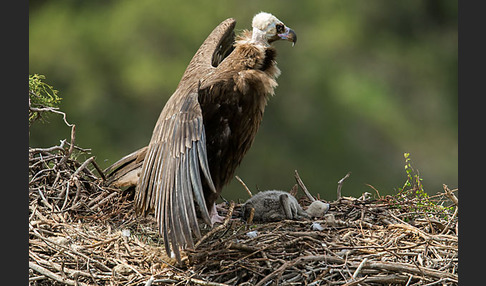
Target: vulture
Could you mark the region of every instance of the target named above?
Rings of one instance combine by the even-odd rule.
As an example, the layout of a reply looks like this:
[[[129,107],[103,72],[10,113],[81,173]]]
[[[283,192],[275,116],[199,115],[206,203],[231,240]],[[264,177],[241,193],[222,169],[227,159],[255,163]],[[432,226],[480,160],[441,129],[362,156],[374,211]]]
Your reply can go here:
[[[269,190],[260,192],[253,196],[244,203],[242,207],[242,217],[245,221],[250,217],[251,209],[254,209],[253,221],[269,222],[287,219],[292,220],[300,220],[318,217],[322,217],[329,209],[330,205],[317,199],[311,203],[305,211],[302,208],[295,197],[291,194],[287,192],[279,190]]]
[[[286,219],[293,220],[291,219],[302,220],[310,217],[302,208],[295,197],[288,192],[277,190],[268,190],[266,191],[260,192],[253,196],[245,202],[242,208],[243,219],[247,219],[250,215],[251,209],[254,208],[254,215],[253,220],[257,221],[268,222],[278,221]]]
[[[234,29],[236,21],[230,18],[220,23],[210,34],[196,52],[185,71],[175,91],[166,103],[157,121],[149,144],[119,160],[107,169],[109,181],[117,186],[126,186],[135,185],[135,209],[138,214],[145,215],[153,211],[158,224],[159,232],[162,236],[167,254],[181,261],[180,250],[194,247],[193,235],[197,237],[201,236],[197,220],[197,215],[207,224],[211,226],[216,222],[222,222],[222,217],[218,215],[215,204],[223,188],[232,178],[237,167],[252,144],[261,122],[267,101],[274,93],[280,71],[276,65],[276,50],[271,44],[280,39],[290,41],[294,45],[297,39],[295,32],[270,13],[260,12],[253,17],[251,31],[245,30],[235,37]]]

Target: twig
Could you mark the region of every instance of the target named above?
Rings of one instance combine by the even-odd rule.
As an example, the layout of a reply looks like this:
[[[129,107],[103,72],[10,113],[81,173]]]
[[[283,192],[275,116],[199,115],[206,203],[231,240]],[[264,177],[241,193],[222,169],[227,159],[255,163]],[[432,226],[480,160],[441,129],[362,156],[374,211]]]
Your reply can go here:
[[[359,265],[355,271],[352,276],[353,279],[356,279],[357,276],[361,270],[364,264],[367,262],[368,258],[364,258],[362,262]]]
[[[248,258],[256,254],[265,250],[273,247],[273,244],[268,244],[264,247],[260,249],[257,249],[249,247],[244,247],[243,245],[236,243],[230,243],[229,247],[227,248],[234,249],[240,249],[246,251],[254,251],[249,254],[231,263],[228,267],[232,266],[243,260]],[[295,242],[290,242],[290,244],[293,244]]]
[[[232,249],[239,250],[247,252],[255,252],[263,250],[252,246],[249,246],[245,244],[235,242],[231,242],[227,247],[228,249]]]
[[[443,235],[435,235],[429,234],[407,223],[402,221],[404,223],[392,224],[388,225],[388,228],[398,228],[406,230],[414,233],[426,240],[433,240],[441,242],[442,241],[452,240],[453,241],[457,241],[457,237],[453,236]]]
[[[373,189],[377,194],[378,198],[382,198],[378,190],[373,186],[369,184],[364,184],[367,186]]]
[[[34,263],[29,261],[29,268],[54,280],[65,284],[74,286],[77,285],[84,286],[88,286],[88,284],[77,281],[72,280],[65,278],[62,277],[56,274],[45,268]]]
[[[91,148],[82,148],[78,146],[74,146],[74,150],[75,149],[84,153],[90,153],[92,151]],[[65,143],[70,146],[71,144],[67,142]]]
[[[316,201],[315,200],[315,199],[310,193],[307,189],[300,177],[296,169],[295,171],[295,178],[297,182],[304,192],[308,198],[312,202]]]
[[[51,261],[45,260],[38,257],[33,252],[29,250],[29,256],[33,258],[37,263],[42,264],[48,265],[50,267],[58,271],[63,271],[70,275],[74,275],[75,274],[79,276],[79,275],[87,277],[100,278],[100,276],[96,275],[96,277],[93,277],[93,274],[92,274],[90,269],[87,269],[91,272],[89,273],[79,270],[75,270],[67,268],[62,269],[62,266]]]
[[[214,228],[205,235],[195,244],[194,249],[195,249],[204,241],[215,233],[222,229],[226,228],[232,216],[235,204],[232,200],[226,217],[223,223],[224,224],[219,225],[218,227]]]
[[[149,280],[147,280],[147,282],[143,285],[146,286],[151,286],[155,279],[154,276],[151,276]]]
[[[370,277],[370,276],[366,277],[365,282],[372,283],[377,283],[381,285],[384,284],[388,285],[393,284],[393,285],[398,284],[402,284],[406,282],[411,280],[414,276],[412,275],[406,276],[404,275],[393,274],[389,275],[379,276],[374,276]]]
[[[410,285],[411,281],[413,277],[413,276],[414,275],[410,274],[406,284],[405,286],[406,286]]]
[[[63,211],[67,203],[69,195],[69,192],[70,186],[72,182],[73,181],[69,180],[67,181],[66,182],[66,189],[64,202],[61,208],[61,211]],[[76,176],[75,178],[77,179]]]
[[[96,280],[93,274],[91,268],[90,270],[89,264],[90,260],[88,259],[86,263],[87,270],[89,274],[95,285],[99,285]]]
[[[451,273],[423,267],[418,268],[405,263],[394,262],[370,262],[363,268],[370,269],[385,270],[389,271],[400,272],[405,272],[418,275],[424,275],[438,279],[445,278],[449,278],[454,281],[458,281],[458,276]]]
[[[405,263],[395,262],[370,262],[361,265],[363,269],[375,269],[381,271],[386,270],[396,272],[405,272],[418,275],[423,275],[435,278],[447,278],[457,282],[458,278],[457,275],[451,273],[423,267],[418,268]],[[359,264],[335,257],[327,255],[313,255],[309,256],[300,257],[292,261],[288,261],[276,270],[268,275],[263,279],[259,281],[256,285],[264,285],[264,283],[271,279],[279,273],[292,266],[312,261],[326,261],[327,263],[340,264],[348,264],[352,268],[358,268]]]
[[[42,280],[48,278],[44,275],[39,276],[31,277],[29,279],[29,282],[32,281]]]
[[[341,197],[341,190],[344,180],[348,178],[350,176],[351,172],[348,172],[342,179],[338,181],[337,194],[337,198],[338,200],[341,199],[342,195]]]
[[[43,236],[35,229],[34,230],[32,226],[29,222],[29,227],[32,228],[32,234],[37,237],[43,240],[50,247],[56,250],[56,251],[58,250],[48,244],[50,244],[57,245],[55,246],[59,247],[65,251],[72,253],[81,257],[87,260],[91,258],[88,256],[63,245],[61,245],[52,241],[48,240]],[[111,269],[99,261],[93,260],[94,263],[105,271],[111,271]]]
[[[243,186],[251,198],[253,196],[251,191],[250,190],[240,177],[236,175],[235,177]]]
[[[116,192],[114,192],[110,194],[94,205],[89,207],[91,208],[90,209],[94,211],[98,208],[97,207],[101,206],[107,202],[112,198],[116,196],[118,193]]]
[[[359,285],[361,281],[362,282],[365,281],[368,277],[366,276],[357,280],[353,279],[351,279],[353,280],[342,285],[343,286],[350,286]]]
[[[273,268],[265,252],[263,251],[261,251],[261,254],[262,256],[265,260],[265,262],[267,266],[269,269],[273,269]]]
[[[46,108],[38,108],[30,107],[29,105],[29,109],[34,112],[51,112],[62,115],[64,120],[65,124],[71,127],[74,125],[69,123],[68,123],[66,118],[66,114],[63,112],[59,111],[59,108],[50,107]]]
[[[100,175],[104,182],[105,180],[106,182],[106,177],[104,173],[100,167],[96,162],[94,159],[92,162],[92,164]]]
[[[265,285],[265,283],[282,272],[286,269],[294,265],[297,261],[293,260],[295,261],[288,261],[284,263],[277,269],[271,273],[266,276],[258,282],[255,286],[260,286]]]
[[[89,158],[72,174],[71,178],[75,178],[73,177],[78,176],[81,171],[82,170],[87,167],[87,165],[93,161],[95,157],[96,156],[93,156]]]
[[[72,202],[72,206],[75,206],[79,198],[80,193],[81,191],[81,187],[82,189],[80,181],[77,179],[74,180],[76,187],[76,193],[74,198]]]
[[[67,153],[65,155],[61,160],[59,163],[59,165],[63,165],[70,157],[74,149],[75,139],[75,127],[74,123],[71,127],[71,139],[70,146]]]
[[[172,277],[180,281],[184,281],[188,283],[188,284],[192,282],[193,283],[198,285],[215,286],[228,286],[230,285],[221,283],[206,281],[190,277],[188,277],[177,275],[172,276]]]
[[[443,187],[446,195],[457,207],[458,205],[458,200],[457,198],[448,187],[446,184],[443,184]]]
[[[65,140],[61,140],[61,142],[59,146],[54,146],[47,148],[30,148],[29,146],[29,153],[49,153],[55,151],[60,151],[64,152],[65,151],[64,148]]]
[[[458,208],[457,205],[452,216],[449,220],[447,224],[444,228],[440,234],[446,234],[451,225],[458,213]]]

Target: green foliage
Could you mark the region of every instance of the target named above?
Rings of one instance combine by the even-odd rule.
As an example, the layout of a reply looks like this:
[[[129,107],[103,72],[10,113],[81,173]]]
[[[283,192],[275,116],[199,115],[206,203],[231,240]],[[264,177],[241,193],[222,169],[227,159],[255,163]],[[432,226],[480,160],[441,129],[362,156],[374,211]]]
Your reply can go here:
[[[417,195],[421,196],[422,197],[426,197],[427,195],[424,190],[423,187],[422,182],[422,178],[420,178],[419,172],[412,167],[410,155],[409,153],[404,153],[405,162],[405,166],[404,167],[407,175],[407,179],[403,186],[400,190],[400,192],[404,191],[407,187],[415,191]]]
[[[409,153],[404,153],[405,163],[406,180],[403,186],[396,195],[392,196],[395,205],[399,208],[405,208],[406,212],[408,212],[408,216],[403,217],[405,221],[413,219],[417,214],[424,215],[422,214],[438,215],[445,218],[454,210],[452,206],[445,206],[440,202],[437,201],[426,192],[422,183],[422,179],[420,176],[419,171],[412,166],[412,161]]]
[[[44,75],[35,74],[33,75],[29,75],[29,126],[38,119],[42,120],[44,112],[41,111],[47,108],[58,108],[61,101],[61,98],[57,96],[58,91],[48,84],[44,82],[45,78]]]

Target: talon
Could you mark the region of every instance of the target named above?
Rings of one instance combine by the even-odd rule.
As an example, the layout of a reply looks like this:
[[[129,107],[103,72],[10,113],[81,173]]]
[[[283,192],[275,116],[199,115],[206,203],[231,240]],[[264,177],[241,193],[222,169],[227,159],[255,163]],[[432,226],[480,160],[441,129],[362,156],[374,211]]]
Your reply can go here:
[[[209,216],[210,214],[211,226],[215,225],[213,224],[215,223],[223,223],[223,222],[225,218],[219,215],[216,208],[216,204],[214,203],[210,211]]]

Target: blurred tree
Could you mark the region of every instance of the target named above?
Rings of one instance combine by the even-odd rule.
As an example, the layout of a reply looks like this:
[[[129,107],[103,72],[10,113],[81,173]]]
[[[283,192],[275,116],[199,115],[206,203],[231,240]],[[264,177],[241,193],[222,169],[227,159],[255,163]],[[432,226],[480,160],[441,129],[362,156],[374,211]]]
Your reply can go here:
[[[159,113],[176,86],[188,62],[207,35],[222,20],[232,16],[238,21],[237,32],[250,27],[252,15],[260,11],[272,12],[297,32],[299,40],[294,48],[277,43],[279,67],[282,71],[275,97],[270,100],[263,123],[255,142],[237,173],[251,189],[290,189],[294,183],[293,173],[296,168],[309,189],[327,199],[334,199],[337,181],[349,171],[353,174],[344,184],[343,195],[355,195],[372,190],[364,184],[371,184],[383,194],[394,192],[404,180],[402,153],[409,152],[414,158],[415,166],[420,170],[425,189],[432,193],[441,190],[443,183],[456,187],[458,181],[457,120],[457,0],[370,1],[215,1],[186,1],[125,0],[121,1],[31,1],[29,11],[29,73],[45,74],[63,97],[61,108],[77,127],[77,143],[82,147],[91,148],[102,165],[107,166],[126,154],[147,144]],[[70,135],[68,129],[54,121],[50,124],[33,126],[30,132],[30,146],[49,146]],[[246,198],[246,193],[234,179],[223,195],[229,199]]]

